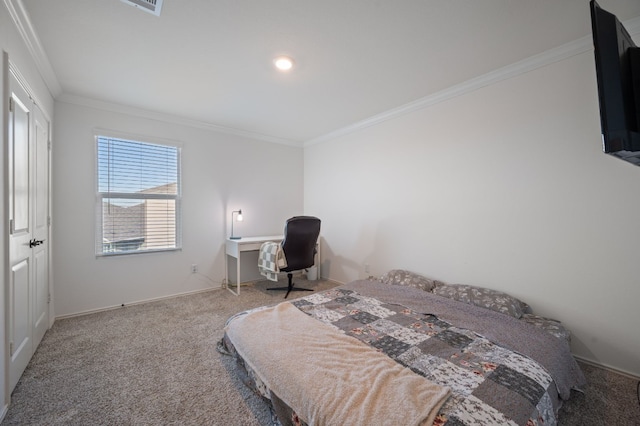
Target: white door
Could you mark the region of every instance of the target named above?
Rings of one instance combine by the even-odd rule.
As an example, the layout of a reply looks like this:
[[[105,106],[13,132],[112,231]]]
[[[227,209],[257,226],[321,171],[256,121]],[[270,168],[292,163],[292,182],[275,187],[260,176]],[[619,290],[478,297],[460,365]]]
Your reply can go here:
[[[12,75],[10,85],[11,100],[10,98],[8,151],[9,189],[10,250],[9,304],[9,313],[10,391],[14,388],[33,354],[32,329],[33,325],[31,307],[31,251],[30,243],[31,237],[29,191],[30,180],[29,178],[30,136],[32,112],[29,107],[30,98]]]
[[[34,352],[49,326],[49,270],[48,266],[49,254],[49,130],[49,123],[45,116],[36,105],[34,110],[33,155],[31,160],[33,183],[29,188],[30,196],[33,201],[32,218],[32,245],[33,281],[32,286],[34,290],[33,299],[33,327],[34,331],[33,340]]]
[[[48,176],[49,158],[48,154],[49,124],[12,73],[10,79],[10,101],[8,131],[8,196],[10,228],[9,233],[9,291],[7,303],[10,359],[9,364],[9,376],[10,392],[14,388],[48,327],[49,320],[48,311]]]

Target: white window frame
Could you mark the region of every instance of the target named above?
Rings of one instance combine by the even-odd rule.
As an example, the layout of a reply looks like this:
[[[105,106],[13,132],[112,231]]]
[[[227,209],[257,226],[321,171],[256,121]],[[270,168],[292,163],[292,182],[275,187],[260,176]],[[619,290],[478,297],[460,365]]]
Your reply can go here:
[[[96,129],[94,135],[95,182],[94,187],[96,191],[96,226],[95,230],[96,240],[94,245],[96,257],[104,257],[143,254],[172,251],[180,251],[182,247],[182,192],[181,188],[182,174],[181,160],[182,154],[182,145],[176,142],[159,140],[155,138],[137,135],[129,135],[111,131]],[[176,162],[177,171],[176,194],[152,194],[124,192],[99,192],[99,142],[100,138],[114,139],[120,141],[140,144],[159,145],[175,148],[177,157]],[[109,198],[116,199],[175,200],[175,247],[151,248],[122,251],[105,251],[103,237],[103,201]]]

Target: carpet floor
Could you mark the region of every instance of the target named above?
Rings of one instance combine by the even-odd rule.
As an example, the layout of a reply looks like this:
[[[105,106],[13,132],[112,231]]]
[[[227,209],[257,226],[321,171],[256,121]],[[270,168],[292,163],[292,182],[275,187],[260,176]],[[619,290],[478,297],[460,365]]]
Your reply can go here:
[[[221,337],[226,319],[236,312],[258,306],[277,303],[283,300],[284,293],[265,290],[274,283],[263,281],[242,287],[239,298],[224,289],[125,307],[56,321],[43,340],[12,394],[12,403],[1,425],[268,425],[271,421],[271,414],[266,403],[246,388],[237,375],[233,359],[216,352],[216,343]],[[581,364],[589,380],[585,395],[575,392],[560,412],[560,425],[599,425],[603,424],[640,426],[640,408],[636,393],[637,382],[627,377],[588,365]],[[333,287],[334,282],[298,280],[298,285],[319,291]],[[303,296],[302,292],[294,292],[288,298]]]

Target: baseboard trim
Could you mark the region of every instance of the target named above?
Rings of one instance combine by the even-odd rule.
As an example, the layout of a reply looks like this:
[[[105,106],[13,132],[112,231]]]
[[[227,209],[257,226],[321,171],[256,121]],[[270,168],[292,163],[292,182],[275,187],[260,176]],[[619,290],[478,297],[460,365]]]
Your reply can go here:
[[[604,364],[594,361],[577,355],[573,355],[577,360],[586,364],[609,371],[616,374],[624,376],[637,381],[640,381],[640,376],[633,373],[629,372]]]
[[[56,320],[76,317],[101,312],[119,309],[124,307],[142,304],[184,296],[185,296],[227,288],[225,284],[220,286],[174,294],[155,298],[145,299],[123,304],[125,305],[116,305],[100,308],[87,310],[69,314],[55,316],[54,321]],[[251,285],[260,280],[254,280],[240,283],[240,287],[243,287]],[[298,274],[294,274],[294,276],[299,276],[303,274],[299,273]],[[322,279],[328,281],[333,281],[328,279]],[[235,287],[235,283],[230,286]]]
[[[222,289],[224,287],[220,286],[221,287],[213,287],[204,289],[196,290],[164,296],[136,301],[124,304],[111,306],[83,311],[70,314],[56,316],[55,320],[70,318],[87,315],[100,312],[108,311],[125,307],[137,305],[180,297]]]

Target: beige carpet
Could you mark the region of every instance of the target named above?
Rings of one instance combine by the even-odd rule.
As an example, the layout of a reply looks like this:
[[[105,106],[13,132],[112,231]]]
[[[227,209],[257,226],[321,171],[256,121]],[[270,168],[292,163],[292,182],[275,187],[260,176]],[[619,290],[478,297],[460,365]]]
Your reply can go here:
[[[12,402],[3,425],[269,425],[271,414],[265,403],[246,388],[236,374],[234,361],[216,351],[216,343],[221,336],[225,320],[234,313],[253,307],[281,302],[285,293],[265,291],[272,283],[265,281],[241,288],[240,298],[225,290],[217,290],[56,321],[45,337],[12,395]],[[592,381],[585,395],[576,394],[563,409],[560,419],[562,425],[640,425],[640,408],[636,399],[636,381],[596,368],[585,366],[586,375]],[[300,278],[299,285],[321,290],[333,287],[333,283],[322,281],[306,282]],[[289,298],[299,297],[308,293],[294,292]]]

